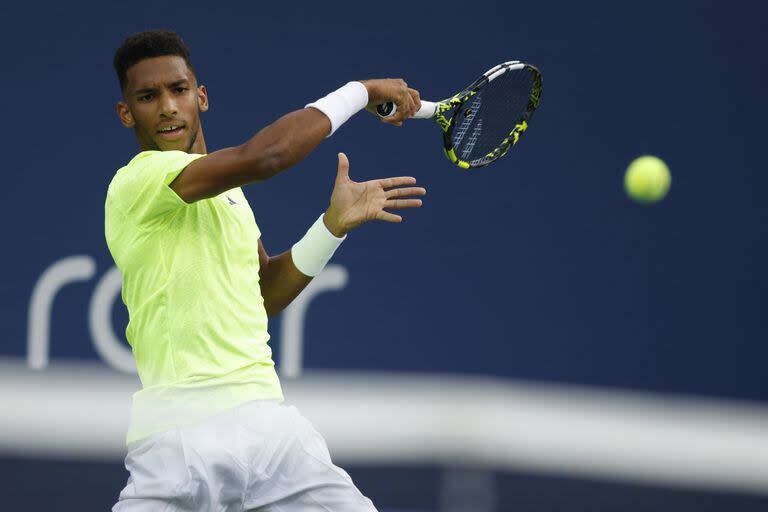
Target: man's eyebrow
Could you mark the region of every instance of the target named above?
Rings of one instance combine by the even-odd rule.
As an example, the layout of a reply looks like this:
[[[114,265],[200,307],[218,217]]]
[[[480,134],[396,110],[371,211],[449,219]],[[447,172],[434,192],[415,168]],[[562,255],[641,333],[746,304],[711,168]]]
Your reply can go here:
[[[155,87],[146,87],[141,89],[134,91],[134,95],[144,94],[156,92],[157,88]],[[169,84],[170,88],[189,83],[188,79],[184,78],[184,79],[177,80]]]
[[[154,88],[143,88],[141,89],[135,90],[133,94],[136,95],[150,93],[154,92],[158,89]]]

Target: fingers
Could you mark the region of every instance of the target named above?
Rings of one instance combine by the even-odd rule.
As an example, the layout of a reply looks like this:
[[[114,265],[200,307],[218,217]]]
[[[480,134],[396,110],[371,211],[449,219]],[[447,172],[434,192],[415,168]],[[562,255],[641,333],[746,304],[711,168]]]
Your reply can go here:
[[[406,188],[399,188],[388,190],[385,193],[387,199],[395,198],[400,197],[423,196],[426,194],[426,189],[419,187],[408,187]]]
[[[405,120],[414,116],[421,106],[420,93],[416,90],[408,87],[408,85],[403,79],[379,79],[377,80],[367,80],[363,81],[369,94],[369,103],[365,109],[376,114],[376,106],[382,103],[390,101],[395,103],[397,109],[394,115],[380,119],[384,123],[396,126],[401,126]]]
[[[382,188],[387,189],[391,188],[409,185],[413,185],[416,183],[416,179],[413,177],[392,177],[379,180],[378,181]]]
[[[407,84],[404,80],[400,79],[397,82],[398,88],[396,96],[394,100],[397,106],[397,110],[394,116],[391,116],[391,123],[397,126],[401,126],[404,121],[409,118],[412,117],[416,110],[416,103],[410,91],[413,89],[408,88]]]
[[[412,196],[424,196],[426,193],[426,189],[422,187],[409,187],[405,185],[412,185],[416,183],[416,179],[412,177],[394,177],[378,180],[385,191],[385,199],[377,216],[378,219],[390,222],[402,222],[402,217],[390,213],[384,210],[411,208],[417,208],[422,206],[422,200]]]
[[[338,168],[336,181],[343,181],[349,179],[349,162],[347,156],[341,151],[338,155]]]
[[[396,104],[397,106],[397,110],[394,115],[384,119],[397,126],[401,126],[404,121],[408,118],[412,116],[412,105],[411,100],[409,95],[406,99],[399,100]]]
[[[409,88],[408,91],[411,96],[412,100],[414,104],[414,110],[412,115],[414,115],[421,107],[420,93],[417,90]]]
[[[390,199],[385,202],[383,208],[388,209],[416,208],[422,206],[422,200],[418,199]]]
[[[409,94],[410,89],[406,89],[403,102],[406,106],[406,111],[403,115],[403,120],[407,119],[413,116],[416,111],[416,105],[414,100],[410,93]]]
[[[381,121],[386,124],[389,124],[400,127],[404,123],[401,121],[397,121],[392,118],[381,118]]]
[[[383,211],[379,211],[376,219],[388,222],[393,222],[397,223],[402,222],[402,217],[398,215]]]

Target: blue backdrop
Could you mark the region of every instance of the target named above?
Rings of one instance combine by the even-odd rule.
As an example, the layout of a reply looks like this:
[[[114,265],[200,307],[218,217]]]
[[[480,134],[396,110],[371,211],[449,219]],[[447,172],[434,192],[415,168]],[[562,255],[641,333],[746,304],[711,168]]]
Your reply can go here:
[[[352,234],[335,260],[348,268],[350,280],[344,292],[327,294],[313,304],[307,316],[305,367],[453,371],[768,400],[763,371],[768,333],[764,314],[768,285],[764,190],[768,187],[762,156],[765,117],[762,8],[727,8],[705,1],[694,8],[666,2],[627,5],[594,1],[570,4],[475,3],[444,16],[429,15],[444,4],[412,6],[388,13],[353,3],[308,7],[267,4],[113,4],[5,4],[0,25],[3,175],[10,186],[3,201],[2,318],[6,331],[3,355],[25,356],[30,290],[43,271],[62,257],[84,253],[97,261],[97,277],[112,265],[103,237],[103,204],[108,180],[138,150],[132,133],[120,126],[113,108],[119,93],[110,62],[115,49],[127,34],[150,27],[172,27],[189,43],[200,81],[208,87],[212,109],[202,118],[210,150],[239,144],[269,122],[350,80],[383,76],[403,77],[431,100],[449,95],[497,62],[517,57],[538,65],[545,76],[541,107],[520,145],[495,167],[468,173],[452,167],[439,151],[438,132],[431,123],[413,122],[398,130],[360,114],[297,167],[269,182],[245,188],[269,252],[287,250],[328,202],[339,149],[349,153],[352,176],[360,180],[409,173],[429,189],[424,209],[408,213],[403,225],[370,225]],[[87,330],[87,304],[97,278],[63,288],[52,309],[51,358],[96,358]],[[646,152],[665,158],[674,174],[671,193],[663,203],[648,208],[631,203],[622,192],[622,172],[631,159]],[[120,302],[115,307],[115,330],[122,335],[126,315]]]

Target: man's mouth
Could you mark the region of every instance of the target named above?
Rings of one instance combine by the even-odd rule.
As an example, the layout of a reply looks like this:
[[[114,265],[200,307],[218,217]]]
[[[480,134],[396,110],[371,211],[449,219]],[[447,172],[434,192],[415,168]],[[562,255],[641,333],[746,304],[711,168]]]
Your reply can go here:
[[[171,140],[176,139],[181,136],[186,127],[181,123],[176,124],[172,124],[166,125],[158,129],[157,132],[162,138]]]

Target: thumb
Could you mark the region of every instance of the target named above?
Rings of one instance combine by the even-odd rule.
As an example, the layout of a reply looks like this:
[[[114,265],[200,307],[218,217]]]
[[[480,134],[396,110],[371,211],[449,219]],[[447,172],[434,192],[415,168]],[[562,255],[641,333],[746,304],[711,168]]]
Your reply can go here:
[[[343,152],[338,154],[338,171],[336,181],[344,181],[349,179],[349,162],[347,156]]]

